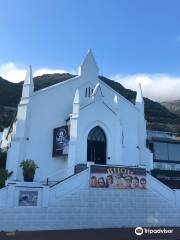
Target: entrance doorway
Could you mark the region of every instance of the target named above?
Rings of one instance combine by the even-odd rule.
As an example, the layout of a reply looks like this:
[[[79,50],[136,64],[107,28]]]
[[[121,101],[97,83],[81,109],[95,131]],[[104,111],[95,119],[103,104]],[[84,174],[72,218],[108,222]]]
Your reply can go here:
[[[106,164],[106,137],[104,131],[99,126],[95,126],[89,133],[87,139],[87,161],[91,161],[96,163],[94,164]]]

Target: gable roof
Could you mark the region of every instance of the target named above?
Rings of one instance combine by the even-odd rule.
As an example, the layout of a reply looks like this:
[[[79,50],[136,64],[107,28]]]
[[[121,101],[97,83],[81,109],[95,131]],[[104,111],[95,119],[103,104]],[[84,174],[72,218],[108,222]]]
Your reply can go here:
[[[46,74],[41,76],[35,77],[34,78],[34,90],[37,91],[46,88],[50,87],[50,86],[64,82],[72,78],[77,77],[77,75],[74,75],[69,73],[65,73],[61,74],[57,73],[58,74]],[[114,90],[118,93],[124,97],[132,103],[134,103],[135,102],[136,92],[133,91],[125,88],[119,83],[109,79],[103,76],[99,76],[98,78],[105,83]]]

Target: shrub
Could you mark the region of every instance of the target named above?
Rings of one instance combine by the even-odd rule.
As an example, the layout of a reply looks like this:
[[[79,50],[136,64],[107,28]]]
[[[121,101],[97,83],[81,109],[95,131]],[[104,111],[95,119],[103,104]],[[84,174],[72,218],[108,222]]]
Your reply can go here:
[[[5,181],[13,174],[12,170],[11,172],[8,172],[8,170],[1,168],[0,169],[0,188],[3,188],[5,185]]]

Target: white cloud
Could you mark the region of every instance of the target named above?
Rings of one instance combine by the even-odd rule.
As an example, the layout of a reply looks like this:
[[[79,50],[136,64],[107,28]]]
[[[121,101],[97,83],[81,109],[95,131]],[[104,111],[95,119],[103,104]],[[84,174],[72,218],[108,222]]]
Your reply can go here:
[[[163,102],[161,101],[176,100],[180,100],[180,77],[176,77],[166,74],[144,74],[126,75],[117,74],[109,78],[121,83],[125,87],[136,91],[138,83],[141,83],[144,96],[145,96],[153,100]],[[9,62],[4,64],[0,64],[0,76],[12,82],[18,82],[24,80],[26,73],[26,68],[17,66],[18,65],[12,62]],[[60,73],[64,73],[68,72],[76,75],[76,72],[72,70],[58,69],[52,69],[45,67],[41,68],[35,70],[33,76],[39,76],[45,74]]]
[[[8,62],[10,63],[7,63],[0,65],[0,76],[3,78],[12,82],[18,82],[24,79],[25,78],[26,70],[27,69],[20,68],[16,66],[13,62]]]
[[[0,67],[0,76],[3,78],[12,82],[16,82],[16,83],[21,81],[25,79],[25,77],[27,69],[22,67],[17,66],[16,64],[12,62],[7,62],[9,63],[1,64]],[[43,68],[41,68],[34,71],[33,76],[39,76],[44,74],[61,73],[69,73],[76,74],[76,72],[72,70],[56,69],[45,68],[47,67]]]
[[[118,74],[111,77],[111,78],[120,83],[125,87],[130,89],[137,90],[138,83],[141,83],[142,88],[144,96],[149,98],[155,101],[160,101],[158,102],[173,100],[179,100],[180,98],[180,77],[176,77],[166,74],[144,74],[128,75],[124,75]]]

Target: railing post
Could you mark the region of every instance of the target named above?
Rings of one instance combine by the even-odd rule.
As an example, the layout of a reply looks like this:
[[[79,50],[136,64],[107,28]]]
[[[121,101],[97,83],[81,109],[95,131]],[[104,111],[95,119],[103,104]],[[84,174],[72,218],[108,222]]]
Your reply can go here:
[[[42,206],[44,207],[48,207],[49,203],[49,186],[48,185],[44,185],[43,187],[42,200]]]

